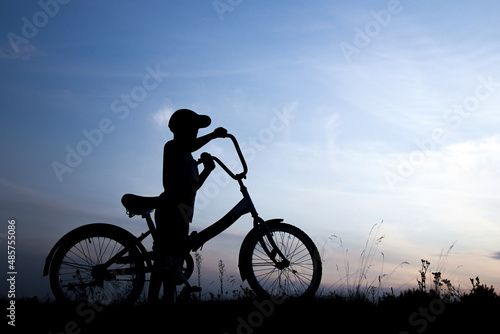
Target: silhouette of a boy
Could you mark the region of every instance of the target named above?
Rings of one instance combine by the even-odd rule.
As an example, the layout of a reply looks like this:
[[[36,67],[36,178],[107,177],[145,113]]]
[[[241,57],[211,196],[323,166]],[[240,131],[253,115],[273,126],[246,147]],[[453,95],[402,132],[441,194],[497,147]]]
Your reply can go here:
[[[210,116],[200,115],[189,109],[178,109],[171,117],[169,121],[169,127],[175,137],[164,145],[163,176],[163,183],[164,191],[160,196],[160,202],[155,212],[156,232],[154,248],[157,255],[155,262],[156,270],[152,273],[149,291],[149,301],[157,300],[161,284],[164,284],[164,298],[173,298],[173,291],[175,284],[171,275],[165,274],[165,269],[182,256],[187,242],[189,230],[189,224],[192,220],[196,193],[203,184],[215,166],[212,160],[204,161],[204,168],[202,172],[198,172],[197,164],[192,155],[196,151],[213,139],[226,137],[228,131],[223,128],[217,128],[211,133],[201,137],[197,137],[199,129],[208,127],[211,123]]]

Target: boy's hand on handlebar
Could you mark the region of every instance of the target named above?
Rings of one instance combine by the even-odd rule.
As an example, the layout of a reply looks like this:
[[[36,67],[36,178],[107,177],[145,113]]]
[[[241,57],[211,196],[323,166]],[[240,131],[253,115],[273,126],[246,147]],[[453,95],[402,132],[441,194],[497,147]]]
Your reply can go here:
[[[213,135],[217,138],[225,138],[227,136],[228,132],[225,128],[221,127],[218,128],[217,128],[213,131]]]
[[[214,170],[215,169],[215,165],[214,161],[212,157],[209,153],[202,153],[200,159],[204,166],[204,169],[210,171]]]

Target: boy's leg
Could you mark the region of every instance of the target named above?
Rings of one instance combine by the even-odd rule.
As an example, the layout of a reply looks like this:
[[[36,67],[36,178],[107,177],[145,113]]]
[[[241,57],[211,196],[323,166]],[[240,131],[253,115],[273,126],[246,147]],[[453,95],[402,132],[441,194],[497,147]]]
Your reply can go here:
[[[168,257],[163,246],[164,244],[163,238],[159,238],[157,235],[157,239],[154,240],[153,249],[154,253],[153,264],[153,269],[151,273],[150,280],[149,290],[148,295],[148,299],[150,302],[154,302],[158,301],[160,289],[164,279],[164,268],[166,265],[165,259]]]
[[[148,294],[148,302],[158,302],[161,286],[164,280],[164,269],[168,255],[166,247],[168,241],[165,234],[166,230],[164,227],[169,220],[168,206],[160,205],[155,212],[155,219],[157,231],[153,244],[154,257],[153,258],[153,269],[150,278],[150,282]]]
[[[173,302],[176,288],[175,277],[176,273],[174,263],[178,258],[183,256],[183,249],[186,244],[189,231],[189,222],[186,221],[179,209],[179,206],[169,203],[158,208],[155,212],[155,219],[157,230],[154,246],[155,255],[153,272],[151,278],[148,299],[153,301],[158,300],[158,296],[162,282],[164,287],[164,300],[167,302]],[[172,266],[172,270],[167,269]]]
[[[184,246],[186,245],[189,227],[178,215],[170,221],[170,230],[165,241],[168,256],[166,257],[167,261],[167,265],[170,269],[165,274],[163,278],[164,295],[164,299],[166,302],[173,303],[175,298],[176,289],[177,267],[180,261],[179,259],[184,257]]]
[[[151,274],[149,289],[148,294],[148,302],[153,303],[157,302],[162,282],[162,278],[160,273],[158,272],[154,272],[154,270]]]

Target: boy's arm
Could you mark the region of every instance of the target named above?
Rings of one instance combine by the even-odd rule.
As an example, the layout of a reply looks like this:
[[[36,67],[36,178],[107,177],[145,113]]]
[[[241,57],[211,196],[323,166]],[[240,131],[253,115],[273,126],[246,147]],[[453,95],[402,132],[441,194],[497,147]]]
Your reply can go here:
[[[215,168],[215,164],[213,160],[211,159],[209,159],[203,162],[204,168],[202,172],[201,172],[199,176],[199,180],[197,188],[201,188],[207,178],[210,174]]]
[[[197,187],[198,189],[201,188],[204,183],[208,177],[212,170],[207,170],[207,168],[204,168],[204,169],[199,176],[199,182]]]
[[[216,129],[211,133],[201,137],[196,138],[191,149],[192,153],[198,150],[212,140],[218,138],[224,138],[227,134],[227,130],[221,127],[220,127]]]
[[[221,127],[219,127],[211,133],[201,137],[197,138],[194,143],[192,148],[192,152],[196,151],[205,145],[210,141],[217,138],[223,138],[227,136],[227,130]],[[209,175],[215,168],[214,160],[210,159],[203,162],[204,166],[203,171],[199,174],[198,190],[202,186]]]

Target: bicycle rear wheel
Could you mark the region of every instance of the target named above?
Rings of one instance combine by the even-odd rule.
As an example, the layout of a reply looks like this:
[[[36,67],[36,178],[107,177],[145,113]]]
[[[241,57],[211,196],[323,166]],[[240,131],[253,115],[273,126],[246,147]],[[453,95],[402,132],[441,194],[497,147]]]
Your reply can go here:
[[[285,259],[281,259],[276,249],[273,248],[263,229],[253,229],[245,238],[240,251],[240,269],[253,291],[261,297],[267,298],[271,296],[286,297],[300,297],[313,296],[319,287],[322,274],[322,266],[319,252],[311,239],[300,229],[291,225],[279,222],[269,222],[268,226],[274,242],[285,257]]]
[[[50,270],[50,280],[51,288],[57,300],[75,302],[98,303],[102,305],[109,305],[129,303],[135,302],[143,289],[145,277],[144,261],[137,246],[137,239],[128,232],[116,226],[105,224],[91,224],[82,227],[68,239],[61,244],[54,257]]]

